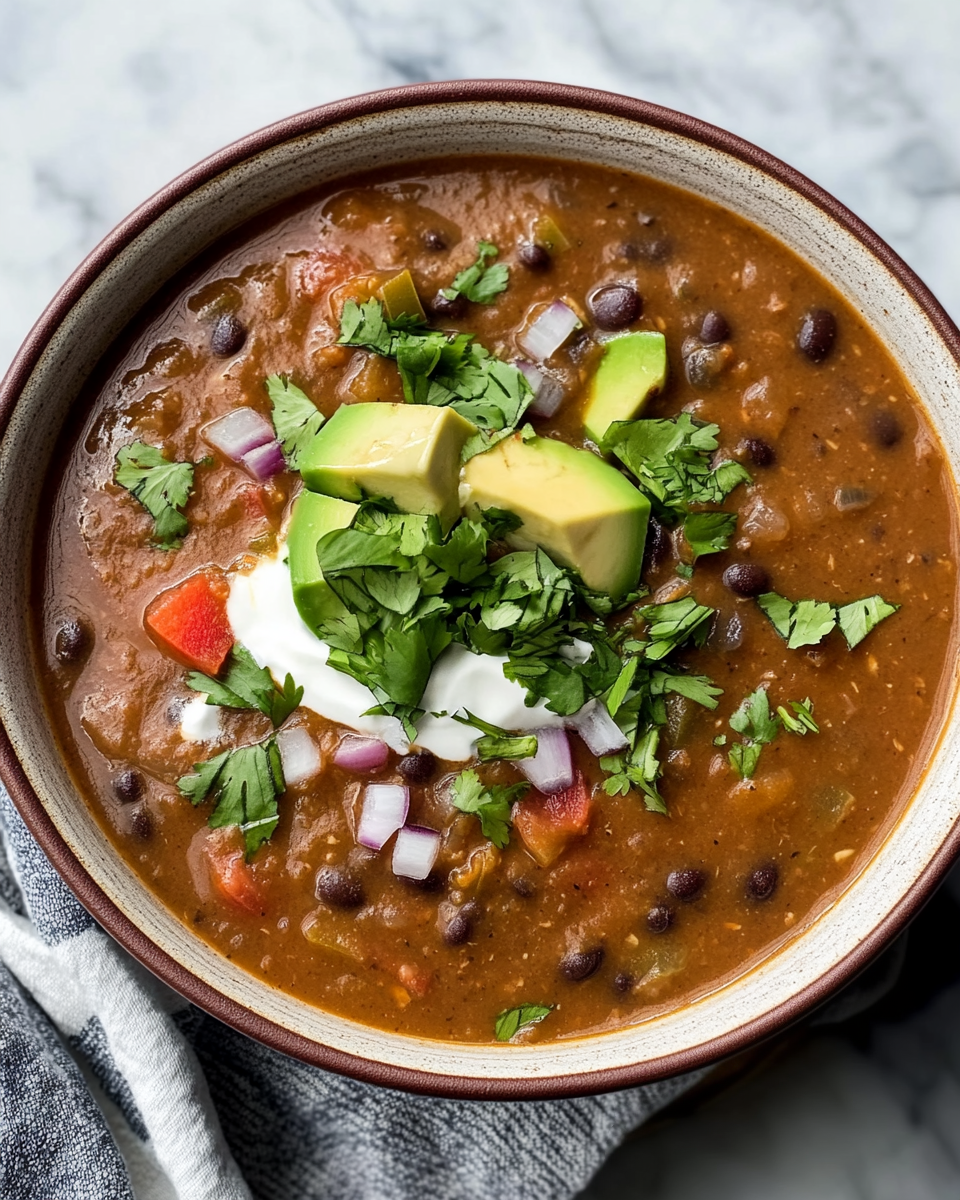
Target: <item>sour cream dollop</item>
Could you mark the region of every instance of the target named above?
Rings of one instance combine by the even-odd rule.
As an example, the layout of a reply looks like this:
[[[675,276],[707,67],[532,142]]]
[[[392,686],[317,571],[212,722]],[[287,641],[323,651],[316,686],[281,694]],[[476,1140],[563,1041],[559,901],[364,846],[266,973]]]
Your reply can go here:
[[[262,559],[250,573],[232,576],[227,611],[236,639],[245,646],[260,666],[268,668],[276,681],[283,681],[288,672],[304,690],[302,705],[331,720],[382,739],[397,751],[405,752],[409,744],[396,718],[361,715],[376,703],[367,687],[327,664],[329,649],[305,624],[294,605],[289,570],[281,552],[276,556]],[[445,759],[463,761],[472,757],[479,731],[437,713],[455,713],[466,708],[484,720],[508,730],[524,731],[563,724],[563,718],[548,711],[542,702],[527,708],[525,689],[503,676],[505,658],[473,654],[460,644],[449,647],[436,663],[421,704],[428,714],[419,722],[416,743]],[[584,658],[590,647],[578,647],[577,657]]]

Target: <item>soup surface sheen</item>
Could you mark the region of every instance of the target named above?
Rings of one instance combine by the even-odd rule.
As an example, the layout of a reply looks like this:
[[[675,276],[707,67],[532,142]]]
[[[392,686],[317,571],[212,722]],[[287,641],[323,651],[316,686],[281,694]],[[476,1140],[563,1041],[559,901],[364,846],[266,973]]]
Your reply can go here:
[[[132,870],[199,936],[254,975],[323,1008],[378,1027],[448,1040],[535,1042],[634,1023],[692,1000],[757,963],[829,905],[863,865],[914,788],[939,728],[954,624],[954,498],[944,459],[914,395],[876,337],[833,289],[774,240],[704,200],[648,179],[551,161],[500,158],[422,164],[349,181],[311,194],[223,242],[164,293],[102,368],[65,450],[37,579],[44,597],[37,625],[54,724],[83,795]],[[653,498],[639,596],[611,615],[594,616],[582,592],[564,610],[577,638],[554,651],[560,677],[600,671],[599,639],[616,657],[600,691],[599,705],[641,743],[632,760],[592,751],[570,726],[570,703],[525,705],[526,689],[503,676],[504,646],[487,628],[484,658],[457,644],[440,656],[422,705],[416,744],[434,753],[411,758],[402,724],[392,715],[361,715],[376,702],[362,682],[326,663],[327,648],[297,615],[286,558],[292,508],[304,482],[296,470],[272,470],[211,445],[211,423],[240,407],[272,420],[266,378],[283,375],[329,420],[342,405],[404,403],[396,357],[340,342],[353,313],[412,310],[404,284],[389,284],[407,270],[433,329],[462,332],[508,365],[504,379],[527,397],[511,364],[539,357],[539,395],[513,434],[492,455],[539,446],[531,435],[598,452],[584,430],[593,381],[616,338],[662,334],[670,370],[641,409],[623,420],[677,419],[696,435],[710,422],[720,427],[688,464],[715,480],[740,463],[713,501],[669,507],[656,487],[684,476],[677,459],[648,459],[647,485],[605,442],[609,467]],[[158,639],[157,598],[202,579],[231,636],[271,671],[278,689],[287,673],[306,690],[291,714],[276,713],[286,786],[236,769],[231,817],[223,772],[202,796],[197,765],[244,747],[260,746],[268,767],[275,724],[263,711],[210,704],[187,683],[214,634],[196,610],[175,612],[173,642]],[[551,802],[530,789],[515,758],[477,762],[478,729],[451,719],[468,711],[510,734],[569,744],[573,759]],[[421,851],[436,856],[424,880],[395,873],[394,832],[379,851],[357,844],[369,784],[409,790],[407,822]],[[196,466],[164,539],[116,456],[136,442]],[[391,560],[374,581],[395,609],[413,572]],[[547,308],[576,327],[543,360]],[[517,547],[489,528],[487,583]],[[659,618],[680,642],[660,660],[650,651]],[[366,766],[349,756],[352,731],[377,738]],[[690,513],[735,513],[696,538]],[[403,659],[414,635],[388,642],[386,658]],[[675,632],[684,611],[700,622],[688,639]],[[204,625],[184,653],[182,619]],[[424,326],[400,320],[422,351]],[[489,623],[509,625],[503,596]],[[580,475],[570,475],[570,495],[587,496]],[[266,808],[253,805],[253,788],[267,788]],[[453,581],[460,606],[473,585]]]

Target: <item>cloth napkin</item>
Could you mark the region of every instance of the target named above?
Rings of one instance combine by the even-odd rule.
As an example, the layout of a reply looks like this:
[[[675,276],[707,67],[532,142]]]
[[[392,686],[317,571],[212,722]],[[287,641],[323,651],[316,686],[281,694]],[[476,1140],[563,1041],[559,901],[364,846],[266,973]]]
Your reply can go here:
[[[699,1073],[599,1097],[559,1101],[471,1102],[424,1098],[363,1084],[302,1064],[245,1037],[191,1005],[148,973],[98,926],[57,875],[0,786],[0,1195],[6,1200],[268,1200],[406,1200],[425,1195],[441,1200],[558,1200],[576,1195],[625,1135],[701,1078]]]

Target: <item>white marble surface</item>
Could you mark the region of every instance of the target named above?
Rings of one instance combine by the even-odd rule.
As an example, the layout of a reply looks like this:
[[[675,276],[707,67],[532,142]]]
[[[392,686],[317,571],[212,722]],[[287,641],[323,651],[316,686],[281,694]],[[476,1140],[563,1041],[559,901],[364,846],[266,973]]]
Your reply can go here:
[[[85,253],[131,208],[184,167],[251,129],[318,102],[398,82],[473,76],[529,77],[581,83],[642,96],[724,125],[781,156],[838,195],[896,247],[956,316],[960,316],[960,83],[960,4],[951,0],[674,0],[455,0],[167,0],[154,6],[113,0],[0,0],[0,362],[7,362],[47,300]],[[664,1200],[808,1200],[937,1200],[960,1192],[960,994],[947,993],[936,1010],[889,1034],[870,1056],[827,1038],[711,1109],[641,1141],[622,1153],[596,1183],[591,1194]]]

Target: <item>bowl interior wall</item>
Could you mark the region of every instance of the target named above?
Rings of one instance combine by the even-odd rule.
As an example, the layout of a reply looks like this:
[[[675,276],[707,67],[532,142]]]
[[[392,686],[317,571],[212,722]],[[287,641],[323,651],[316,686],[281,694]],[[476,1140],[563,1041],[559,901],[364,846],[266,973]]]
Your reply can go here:
[[[916,796],[863,875],[798,937],[746,977],[675,1013],[596,1039],[577,1039],[541,1047],[455,1046],[383,1033],[323,1013],[259,983],[196,939],[162,906],[112,851],[75,790],[51,736],[32,658],[26,605],[36,516],[58,434],[84,382],[109,345],[161,285],[224,233],[291,196],[349,173],[395,163],[467,153],[510,153],[585,161],[654,176],[724,204],[789,245],[832,282],[878,331],[924,402],[954,468],[960,461],[960,372],[929,319],[901,283],[850,233],[809,200],[730,154],[668,131],[601,114],[544,105],[487,101],[404,109],[347,121],[279,144],[211,179],[166,210],[113,259],[65,316],[23,390],[0,451],[0,503],[7,539],[0,566],[0,715],[28,778],[61,836],[94,881],[149,938],[189,971],[247,1009],[312,1041],[399,1068],[485,1079],[535,1079],[601,1070],[662,1058],[729,1034],[787,1001],[854,950],[913,884],[960,816],[960,736],[949,730]]]

